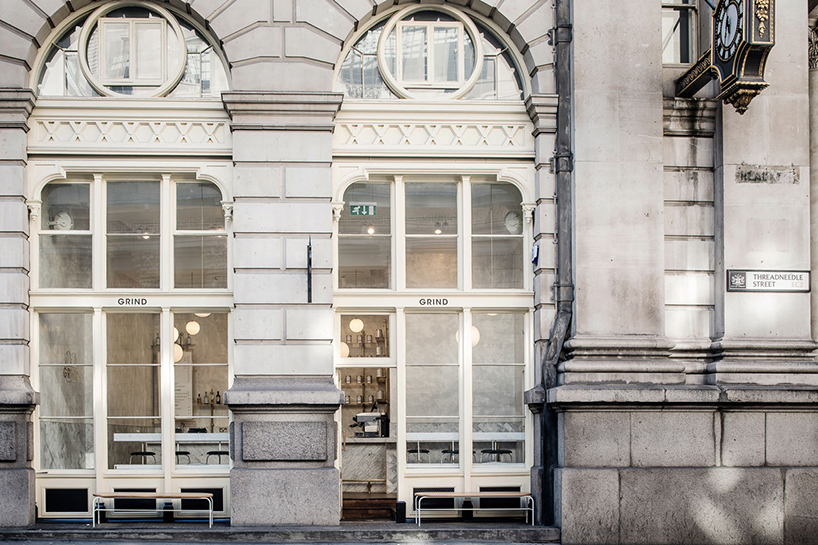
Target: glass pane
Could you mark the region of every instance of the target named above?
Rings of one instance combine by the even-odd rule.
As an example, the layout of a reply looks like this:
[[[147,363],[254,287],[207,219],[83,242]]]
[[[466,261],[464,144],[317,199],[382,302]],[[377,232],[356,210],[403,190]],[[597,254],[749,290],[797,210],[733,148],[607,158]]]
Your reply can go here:
[[[109,288],[160,288],[160,237],[156,235],[126,236],[109,235],[107,246],[107,284]]]
[[[344,205],[339,222],[339,234],[371,234],[382,235],[391,233],[391,183],[354,183],[344,193]]]
[[[39,364],[92,364],[92,352],[93,348],[92,337],[92,316],[88,314],[39,314],[40,329],[39,356]]]
[[[407,183],[405,187],[406,205],[406,234],[420,234],[424,235],[441,234],[457,234],[457,185],[453,183]]]
[[[342,357],[389,357],[389,333],[388,316],[378,315],[342,315],[340,337]]]
[[[466,98],[471,99],[494,99],[496,96],[496,58],[486,56],[484,60],[480,76],[472,89],[468,94]]]
[[[393,94],[386,85],[382,78],[375,55],[365,55],[362,60],[362,64],[364,87],[364,93],[363,98],[370,99],[395,98]]]
[[[178,447],[176,459],[177,465],[216,464],[226,465],[229,461],[229,454],[207,456],[209,452],[228,452],[228,437],[229,413],[223,398],[228,386],[228,371],[227,360],[228,342],[227,313],[200,313],[174,314],[174,332],[180,332],[174,343],[174,406],[176,441]]]
[[[473,407],[475,418],[475,431],[493,432],[498,431],[520,431],[518,422],[514,419],[515,423],[511,424],[505,422],[492,424],[488,417],[496,419],[500,417],[522,417],[524,387],[522,366],[476,365],[473,369]],[[478,416],[482,419],[483,423],[478,422]]]
[[[158,419],[160,415],[159,382],[160,369],[158,365],[109,365],[107,372],[108,396],[108,416],[152,416]]]
[[[71,417],[92,416],[93,404],[92,392],[93,368],[89,365],[79,365],[73,362],[69,362],[64,365],[56,366],[41,366],[39,376],[41,397],[40,414],[45,417]],[[66,360],[70,355],[66,353]]]
[[[458,356],[458,341],[459,319],[457,314],[430,313],[426,314],[406,313],[406,358],[407,364],[446,364],[444,363],[455,364],[459,361]]]
[[[691,45],[692,42],[691,37],[692,28],[691,21],[691,12],[687,9],[682,9],[664,8],[662,14],[662,30],[663,34],[662,55],[663,63],[693,63]]]
[[[524,364],[524,336],[525,318],[524,314],[499,313],[493,314],[473,313],[472,318],[473,326],[479,330],[479,342],[472,348],[472,359],[475,364],[491,363]]]
[[[475,56],[474,45],[468,33],[464,31],[462,32],[464,45],[464,71],[463,80],[468,79],[473,73],[475,66]]]
[[[43,209],[41,219],[41,230],[76,230],[85,231],[90,230],[90,185],[86,183],[70,183],[68,184],[49,184],[42,190],[42,197]]]
[[[339,237],[339,288],[390,288],[391,250],[391,237]]]
[[[401,74],[403,81],[426,81],[427,77],[427,43],[426,32],[427,30],[425,26],[403,26],[401,36],[402,43],[401,48],[402,74]]]
[[[91,86],[85,78],[81,71],[78,53],[74,52],[65,52],[65,96],[78,96],[87,97],[99,95]]]
[[[39,280],[41,288],[92,288],[92,235],[40,235],[39,240],[40,269]]]
[[[119,80],[131,78],[130,67],[130,25],[126,22],[116,22],[102,20],[100,24],[102,31],[102,36],[104,51],[105,66],[103,68],[104,79],[109,80]]]
[[[498,237],[474,237],[472,247],[472,284],[474,288],[481,289],[489,288],[506,289],[523,288],[523,243],[522,238]]]
[[[177,230],[224,230],[224,213],[221,202],[221,194],[217,187],[211,184],[199,183],[176,183],[177,207]]]
[[[156,182],[112,182],[107,184],[107,233],[127,233],[158,234],[160,217],[160,184]]]
[[[54,420],[40,417],[40,470],[59,469],[94,469],[94,428],[90,419],[76,419]]]
[[[455,82],[459,80],[458,61],[458,41],[459,29],[450,27],[434,27],[434,82]]]
[[[136,40],[136,78],[141,79],[158,79],[163,78],[162,66],[164,55],[162,49],[162,34],[164,21],[153,21],[151,22],[140,22],[135,24]]]
[[[457,241],[455,237],[437,238],[406,238],[406,288],[457,288]]]
[[[174,237],[174,287],[179,288],[227,288],[227,236],[180,236]]]
[[[363,98],[362,73],[362,55],[354,49],[349,52],[344,61],[339,72],[339,82],[343,85],[343,90],[346,96],[352,98]]]
[[[107,360],[109,364],[152,364],[158,362],[156,353],[157,347],[156,338],[159,333],[159,315],[152,313],[108,313],[107,318]]]
[[[407,416],[444,416],[457,417],[459,413],[458,378],[459,370],[458,365],[444,366],[407,365],[406,372],[406,404]],[[437,426],[429,425],[425,431],[438,431]]]
[[[477,234],[522,234],[522,219],[521,196],[520,192],[515,186],[508,184],[482,184],[474,183],[472,187],[472,233]]]
[[[109,418],[107,434],[108,454],[108,463],[109,469],[132,469],[160,470],[162,462],[161,454],[162,446],[160,418]]]

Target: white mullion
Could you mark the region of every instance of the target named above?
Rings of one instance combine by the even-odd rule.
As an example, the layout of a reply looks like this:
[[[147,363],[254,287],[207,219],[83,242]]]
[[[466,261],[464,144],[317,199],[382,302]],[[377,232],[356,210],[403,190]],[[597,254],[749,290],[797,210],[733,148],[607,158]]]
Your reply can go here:
[[[105,201],[107,190],[103,176],[99,174],[93,174],[94,180],[91,188],[90,203],[90,225],[92,241],[92,288],[96,293],[107,287],[107,230],[106,226],[107,208]]]
[[[107,373],[107,341],[105,327],[106,321],[101,307],[95,307],[92,322],[93,354],[92,358],[93,364],[93,416],[94,428],[95,476],[96,492],[107,491],[107,484],[103,480],[108,465],[107,460],[108,447],[107,440],[107,385],[106,381]]]
[[[174,432],[175,424],[173,410],[174,405],[171,401],[174,390],[172,367],[173,339],[173,318],[169,308],[165,307],[161,310],[160,323],[160,331],[164,333],[160,338],[160,352],[159,356],[160,372],[160,400],[161,434],[162,468],[164,479],[164,492],[172,492],[172,470],[175,469],[175,453]]]
[[[40,375],[39,358],[40,346],[39,314],[35,309],[29,314],[30,326],[29,374],[32,388],[36,391],[41,391],[40,382]],[[40,412],[40,405],[37,404],[33,413],[33,467],[40,469],[40,428],[39,424]]]
[[[427,64],[426,62],[427,71],[425,83],[433,86],[435,82],[434,76],[435,76],[434,48],[434,36],[435,26],[434,22],[428,22],[426,25],[426,50]]]
[[[462,405],[460,411],[460,425],[461,429],[460,438],[460,459],[462,466],[465,491],[471,490],[471,485],[473,465],[473,457],[467,454],[473,451],[472,402],[473,398],[472,393],[472,317],[470,308],[464,308],[462,312],[462,324],[463,332],[461,336],[462,342],[460,369],[461,381],[461,395]]]
[[[404,490],[407,467],[406,438],[406,320],[404,308],[396,308],[396,327],[395,338],[397,339],[395,355],[397,361],[396,384],[389,387],[397,388],[397,414],[392,416],[392,420],[397,419],[397,432],[396,453],[398,469],[397,481],[398,489],[398,498],[404,498],[414,511],[412,498],[406,496],[411,490]]]
[[[395,182],[393,195],[394,225],[392,225],[394,257],[392,260],[392,265],[394,273],[394,283],[393,290],[404,291],[406,288],[406,258],[405,209],[406,205],[405,192],[405,187],[403,176],[396,175],[394,178]]]
[[[173,286],[173,263],[174,259],[173,246],[173,234],[175,231],[175,192],[171,183],[171,174],[162,174],[160,198],[160,290],[164,292],[170,291]]]
[[[461,192],[461,214],[459,214],[462,219],[459,223],[458,230],[460,251],[458,253],[460,257],[458,266],[462,280],[461,287],[464,291],[468,291],[472,289],[472,269],[473,265],[472,260],[471,225],[471,185],[470,176],[461,176],[462,183],[458,185]]]
[[[524,356],[524,370],[525,374],[524,387],[527,390],[534,387],[533,351],[534,313],[534,308],[530,306],[526,315],[524,337],[523,341],[526,348],[523,352]],[[533,413],[527,410],[524,401],[522,411],[523,411],[525,428],[524,463],[529,468],[529,461],[533,461],[534,451],[534,439],[533,435],[534,417]]]

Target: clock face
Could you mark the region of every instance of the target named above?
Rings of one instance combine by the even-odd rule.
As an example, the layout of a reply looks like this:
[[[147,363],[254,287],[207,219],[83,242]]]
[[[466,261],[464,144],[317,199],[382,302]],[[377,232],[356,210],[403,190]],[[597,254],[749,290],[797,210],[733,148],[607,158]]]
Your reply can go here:
[[[720,5],[720,9],[716,12],[714,20],[714,36],[713,45],[719,57],[723,60],[730,60],[736,52],[739,44],[743,38],[743,8],[744,0],[728,0]]]

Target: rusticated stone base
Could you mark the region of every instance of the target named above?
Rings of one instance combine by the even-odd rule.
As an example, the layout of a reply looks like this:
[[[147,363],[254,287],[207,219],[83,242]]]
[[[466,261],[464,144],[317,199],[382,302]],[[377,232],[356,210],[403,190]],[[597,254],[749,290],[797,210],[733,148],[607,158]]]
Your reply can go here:
[[[35,471],[30,468],[16,468],[10,469],[2,468],[0,472],[0,521],[0,527],[20,527],[33,525],[35,521]]]
[[[308,525],[338,525],[340,518],[340,476],[337,468],[297,469],[247,469],[233,468],[231,472],[231,526]]]

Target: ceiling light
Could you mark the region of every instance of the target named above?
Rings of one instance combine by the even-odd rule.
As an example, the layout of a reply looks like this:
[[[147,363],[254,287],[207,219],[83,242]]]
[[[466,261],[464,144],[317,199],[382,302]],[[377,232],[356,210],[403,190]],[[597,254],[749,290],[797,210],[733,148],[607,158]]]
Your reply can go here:
[[[199,333],[200,329],[200,327],[199,323],[194,320],[195,321],[190,321],[186,324],[185,328],[187,332],[191,335],[195,335]]]

